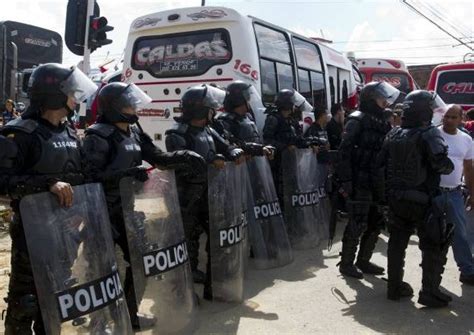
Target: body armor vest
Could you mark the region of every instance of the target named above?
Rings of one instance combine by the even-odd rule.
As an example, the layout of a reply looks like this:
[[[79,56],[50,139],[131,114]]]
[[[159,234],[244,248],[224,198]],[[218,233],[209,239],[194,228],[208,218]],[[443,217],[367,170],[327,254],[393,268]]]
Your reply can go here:
[[[39,160],[31,167],[26,170],[25,174],[39,175],[52,174],[76,173],[81,172],[81,163],[80,142],[74,130],[67,125],[64,125],[61,131],[57,132],[53,131],[46,126],[32,119],[23,119],[19,118],[10,122],[4,129],[6,130],[10,129],[36,135],[40,143],[41,152]]]
[[[237,139],[245,142],[256,143],[262,143],[256,124],[246,115],[245,116],[241,116],[231,112],[225,112],[221,114],[220,118],[227,122],[232,126],[229,130]]]

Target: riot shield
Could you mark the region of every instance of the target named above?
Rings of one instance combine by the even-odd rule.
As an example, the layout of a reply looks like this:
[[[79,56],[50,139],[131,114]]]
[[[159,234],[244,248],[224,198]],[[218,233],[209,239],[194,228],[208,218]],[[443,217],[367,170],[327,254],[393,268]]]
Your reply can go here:
[[[318,164],[319,185],[320,207],[320,214],[321,220],[319,220],[319,235],[321,240],[327,240],[329,237],[329,227],[331,215],[331,202],[327,192],[327,187],[329,172],[329,164]]]
[[[241,302],[243,297],[244,258],[246,249],[244,241],[245,235],[244,231],[246,224],[242,217],[243,212],[242,185],[244,164],[236,165],[232,163],[226,163],[225,168],[221,170],[210,167],[208,173],[208,193],[210,237],[209,235],[212,290],[213,299],[225,302]]]
[[[294,249],[307,249],[316,247],[320,240],[318,226],[321,219],[321,211],[319,207],[320,200],[318,166],[316,155],[312,149],[297,149],[295,150],[287,150],[283,152],[281,161],[284,196],[284,216],[291,244]]]
[[[249,237],[253,258],[254,266],[258,269],[266,269],[280,267],[285,265],[291,263],[293,259],[291,247],[280,206],[276,192],[270,167],[267,158],[263,157],[255,157],[247,162],[249,181],[248,203],[248,225]]]
[[[62,334],[104,334],[108,333],[119,334],[131,334],[132,330],[126,303],[117,268],[113,241],[106,203],[102,188],[99,184],[88,184],[73,187],[74,193],[73,205],[69,208],[60,207],[57,198],[49,192],[26,196],[19,204],[40,306],[46,333],[51,335]]]
[[[156,317],[156,324],[150,333],[169,334],[190,334],[196,325],[195,306],[193,284],[177,192],[174,171],[162,171],[154,169],[149,174],[149,179],[144,183],[137,181],[133,178],[125,178],[121,180],[120,187],[124,219],[129,247],[134,286],[134,290],[138,313]]]

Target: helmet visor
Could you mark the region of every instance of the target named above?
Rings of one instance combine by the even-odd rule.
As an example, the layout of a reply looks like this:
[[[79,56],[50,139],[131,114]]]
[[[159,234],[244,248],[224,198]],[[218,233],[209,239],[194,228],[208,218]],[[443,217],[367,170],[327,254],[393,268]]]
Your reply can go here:
[[[244,97],[253,111],[256,111],[264,107],[262,101],[262,99],[260,95],[254,86],[251,85],[245,90],[243,92]]]
[[[129,84],[120,96],[117,102],[119,108],[123,108],[130,107],[134,109],[142,109],[148,105],[152,102],[152,98],[149,96],[134,84]]]
[[[98,90],[98,86],[81,71],[77,67],[73,67],[70,75],[60,84],[60,88],[63,93],[69,97],[72,97],[78,103],[83,102],[91,96]]]
[[[433,115],[432,122],[433,125],[440,125],[442,122],[444,115],[447,111],[448,107],[442,99],[437,93],[433,92],[431,92],[433,96],[432,102],[431,103],[431,107],[433,111]]]
[[[226,93],[225,91],[216,87],[208,85],[203,85],[207,87],[206,93],[203,99],[203,105],[209,108],[218,109],[222,107]]]
[[[394,104],[397,100],[400,94],[400,91],[391,85],[385,82],[380,82],[375,88],[375,97],[377,98],[381,98],[386,99],[387,103],[390,105]]]
[[[294,94],[292,98],[295,108],[300,112],[307,112],[309,113],[313,111],[313,106],[307,101],[305,97],[302,96],[299,92],[295,91],[294,90]]]

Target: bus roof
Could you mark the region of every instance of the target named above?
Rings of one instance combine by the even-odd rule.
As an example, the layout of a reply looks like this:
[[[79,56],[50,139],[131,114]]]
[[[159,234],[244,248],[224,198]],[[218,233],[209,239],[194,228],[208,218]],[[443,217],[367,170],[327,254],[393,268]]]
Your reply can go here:
[[[184,25],[198,23],[206,23],[220,21],[241,21],[247,17],[232,9],[224,7],[187,7],[157,12],[139,17],[133,21],[130,28],[130,32],[134,32],[150,30],[164,27]]]
[[[434,68],[432,73],[440,72],[441,71],[456,70],[460,70],[469,69],[474,70],[474,62],[467,62],[465,63],[457,63],[441,64],[439,65]]]
[[[404,62],[399,60],[389,59],[367,58],[358,58],[357,61],[358,67],[361,68],[367,67],[374,68],[381,68],[385,69],[398,70],[408,72],[408,70]]]

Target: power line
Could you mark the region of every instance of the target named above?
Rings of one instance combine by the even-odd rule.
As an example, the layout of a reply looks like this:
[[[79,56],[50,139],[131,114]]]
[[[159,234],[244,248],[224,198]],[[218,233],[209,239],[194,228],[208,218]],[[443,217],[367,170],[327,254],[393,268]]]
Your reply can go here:
[[[409,39],[399,40],[399,41],[391,39],[373,40],[365,40],[353,41],[349,40],[343,41],[338,41],[331,43],[334,44],[340,44],[352,42],[350,43],[377,43],[396,42],[415,41],[424,41],[447,40],[451,40],[451,38],[424,38],[422,39]]]
[[[446,29],[422,12],[417,8],[408,2],[408,0],[400,0],[415,12],[426,19],[431,23],[450,36],[474,52],[474,48],[470,46],[461,39],[460,38],[455,36]]]

